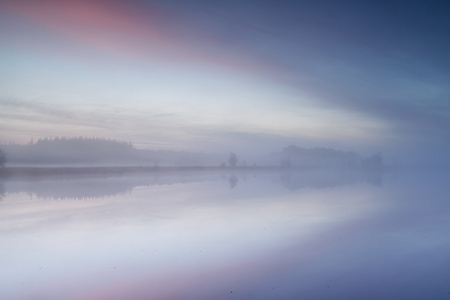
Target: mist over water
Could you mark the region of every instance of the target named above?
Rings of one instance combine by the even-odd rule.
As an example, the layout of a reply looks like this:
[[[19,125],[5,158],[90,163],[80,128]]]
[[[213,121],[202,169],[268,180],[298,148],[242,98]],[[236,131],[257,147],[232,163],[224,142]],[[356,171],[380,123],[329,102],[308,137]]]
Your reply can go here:
[[[3,258],[0,286],[0,299],[427,299],[447,299],[450,291],[448,283],[450,256],[447,230],[450,226],[448,172],[406,172],[342,171],[338,172],[278,170],[257,172],[233,170],[211,172],[194,171],[49,178],[9,178],[1,183],[0,220],[1,254]]]
[[[346,299],[450,299],[450,134],[450,1],[390,1],[138,0],[0,0],[0,300],[75,300]]]

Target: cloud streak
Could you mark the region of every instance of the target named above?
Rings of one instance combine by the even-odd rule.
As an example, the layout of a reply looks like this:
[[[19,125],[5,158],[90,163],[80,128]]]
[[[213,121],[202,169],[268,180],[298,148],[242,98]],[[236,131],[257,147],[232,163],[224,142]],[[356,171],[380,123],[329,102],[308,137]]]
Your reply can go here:
[[[356,141],[388,143],[410,137],[418,141],[428,141],[430,136],[444,140],[450,127],[448,74],[449,59],[444,54],[450,45],[444,38],[449,22],[445,17],[446,8],[435,4],[425,7],[413,4],[399,12],[395,0],[390,10],[376,3],[358,3],[338,5],[331,0],[324,5],[285,1],[281,4],[256,1],[157,1],[109,1],[5,0],[0,6],[3,52],[6,58],[27,59],[20,69],[25,80],[22,84],[20,74],[14,77],[5,71],[1,74],[15,85],[21,107],[14,108],[16,116],[23,119],[53,122],[66,111],[66,128],[73,124],[73,133],[83,126],[114,134],[118,131],[144,139],[158,136],[159,143],[175,145],[177,141],[198,141],[202,136],[208,145],[212,141],[240,141],[240,133],[251,134],[258,141],[261,134],[296,140],[323,140],[334,137],[348,143]],[[39,94],[35,99],[47,99],[52,86],[58,86],[59,94],[51,99],[62,108],[32,106],[39,103],[26,93],[31,84],[34,89],[30,93]],[[34,70],[26,64],[47,55],[52,65],[39,64]],[[41,79],[39,67],[51,73],[47,79]],[[5,84],[3,96],[14,95]],[[33,113],[27,112],[22,103],[29,103]],[[11,119],[12,111],[2,115]],[[11,49],[22,49],[13,55]],[[42,53],[34,58],[29,54]],[[155,115],[166,115],[161,120]],[[89,66],[82,70],[79,65]]]
[[[174,64],[205,64],[220,65],[221,67],[242,70],[259,68],[257,64],[251,63],[244,59],[237,59],[223,51],[201,46],[209,38],[214,34],[196,26],[174,13],[167,11],[157,5],[143,4],[133,1],[128,2],[96,0],[66,1],[47,0],[33,1],[6,1],[3,10],[14,16],[31,22],[42,29],[43,33],[47,32],[60,38],[68,39],[76,44],[87,46],[101,52],[155,63]],[[189,27],[189,41],[184,38],[185,31],[177,32],[184,27]]]

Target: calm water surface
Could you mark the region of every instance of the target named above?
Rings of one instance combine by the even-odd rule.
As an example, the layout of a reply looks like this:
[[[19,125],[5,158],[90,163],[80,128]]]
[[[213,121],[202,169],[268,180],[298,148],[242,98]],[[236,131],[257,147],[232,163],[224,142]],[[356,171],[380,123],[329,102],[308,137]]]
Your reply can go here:
[[[0,299],[68,299],[72,300],[129,299],[450,299],[450,177],[448,172],[404,172],[381,174],[350,172],[234,172],[183,172],[185,173],[28,180],[12,179],[0,182],[0,254],[2,259],[0,275]]]

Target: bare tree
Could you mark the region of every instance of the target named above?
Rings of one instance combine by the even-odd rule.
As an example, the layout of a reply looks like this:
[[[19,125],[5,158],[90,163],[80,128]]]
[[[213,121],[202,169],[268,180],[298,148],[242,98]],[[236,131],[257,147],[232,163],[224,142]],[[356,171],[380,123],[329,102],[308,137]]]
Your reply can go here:
[[[229,165],[234,168],[235,167],[236,167],[238,161],[237,157],[235,153],[231,152],[228,160]]]
[[[0,148],[0,167],[4,167],[4,166],[6,162],[6,154],[3,149]]]

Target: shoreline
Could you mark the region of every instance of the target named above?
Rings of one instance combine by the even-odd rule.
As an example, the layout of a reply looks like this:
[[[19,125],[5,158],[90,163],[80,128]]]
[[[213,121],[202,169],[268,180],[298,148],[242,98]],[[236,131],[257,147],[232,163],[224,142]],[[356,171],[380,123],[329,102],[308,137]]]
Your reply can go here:
[[[206,171],[223,172],[262,171],[277,171],[287,169],[278,166],[242,167],[232,167],[207,166],[168,167],[148,166],[87,166],[78,167],[70,166],[71,167],[61,166],[55,167],[45,166],[33,167],[29,166],[25,167],[9,167],[0,168],[0,178],[29,177],[27,178],[41,177],[90,175],[115,175],[138,174],[151,174],[177,172],[208,172]],[[300,168],[304,170],[305,168]]]
[[[232,167],[210,166],[197,166],[175,167],[166,166],[162,167],[158,166],[82,166],[78,167],[74,166],[59,166],[55,167],[49,166],[40,166],[36,167],[30,166],[8,166],[0,168],[0,179],[17,178],[61,177],[80,176],[115,176],[139,174],[139,175],[152,174],[187,173],[192,172],[221,172],[225,173],[242,172],[288,172],[292,171],[297,172],[319,172],[323,171],[330,172],[384,172],[386,169],[331,167],[309,166],[296,167],[270,166],[244,166]]]

